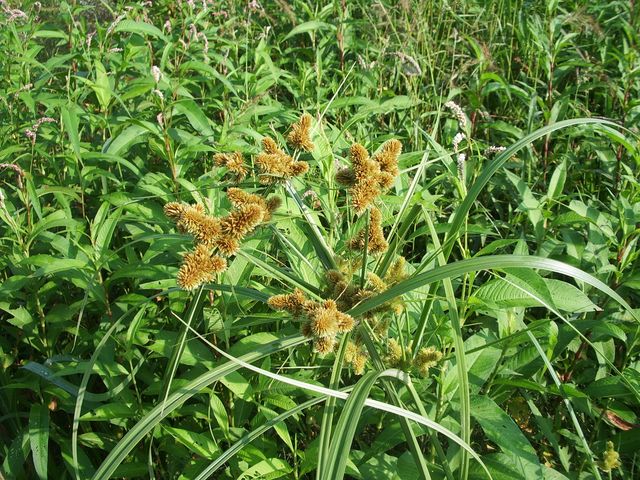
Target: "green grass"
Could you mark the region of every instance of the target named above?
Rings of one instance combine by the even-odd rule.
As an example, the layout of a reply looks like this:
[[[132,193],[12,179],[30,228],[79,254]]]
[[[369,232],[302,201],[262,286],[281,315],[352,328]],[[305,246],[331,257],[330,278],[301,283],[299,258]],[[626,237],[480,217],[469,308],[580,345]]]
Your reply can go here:
[[[554,2],[461,1],[457,2],[171,2],[75,1],[0,3],[0,478],[311,479],[633,479],[640,470],[640,199],[638,126],[640,122],[640,8],[636,1]],[[219,218],[233,211],[225,192],[233,183],[226,169],[215,165],[215,153],[242,152],[251,173],[238,185],[246,191],[279,197],[283,204],[245,239],[224,272],[190,293],[175,283],[183,255],[193,249],[193,240],[162,212],[166,202],[197,203]],[[335,180],[339,169],[350,165],[349,148],[359,142],[373,155],[389,139],[401,140],[400,173],[378,200],[387,250],[380,254],[351,250],[349,241],[373,223],[371,214],[355,215],[349,190]],[[301,332],[301,319],[267,306],[269,297],[299,289],[313,302],[336,297],[327,272],[338,269],[355,287],[372,290],[343,309],[357,321],[354,330],[337,336],[335,350],[323,356]],[[307,174],[266,186],[257,177],[262,137],[269,136],[283,147],[291,125],[305,112],[312,115],[313,152],[287,150],[310,167]],[[399,256],[406,259],[406,276],[389,277]],[[361,372],[353,359],[353,347],[366,362]],[[438,357],[422,370],[425,352]],[[388,283],[376,291],[376,277]]]

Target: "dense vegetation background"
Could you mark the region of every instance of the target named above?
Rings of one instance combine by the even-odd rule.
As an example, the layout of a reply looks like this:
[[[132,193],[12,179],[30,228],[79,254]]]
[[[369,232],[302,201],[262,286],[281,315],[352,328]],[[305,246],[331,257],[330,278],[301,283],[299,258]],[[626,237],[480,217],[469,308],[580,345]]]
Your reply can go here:
[[[120,1],[0,2],[0,470],[4,478],[312,478],[405,479],[418,478],[487,478],[486,467],[493,478],[637,478],[640,471],[639,235],[640,7],[633,1],[407,1],[395,2]],[[255,231],[216,282],[190,293],[175,286],[181,257],[193,244],[162,212],[167,201],[199,203],[211,212],[228,211],[228,173],[214,164],[214,153],[239,151],[251,160],[265,135],[283,144],[288,129],[305,111],[313,116],[314,151],[302,155],[310,172],[272,190],[284,201],[272,220]],[[400,254],[407,260],[407,279],[350,310],[355,319],[398,295],[405,305],[375,330],[364,316],[356,331],[367,360],[364,377],[344,362],[348,333],[334,354],[319,355],[299,332],[301,322],[264,304],[270,295],[289,293],[296,287],[325,299],[325,268],[342,267],[364,282],[366,271],[384,273]],[[351,252],[347,242],[369,219],[353,215],[344,190],[332,179],[341,166],[350,165],[349,148],[356,141],[373,153],[388,139],[401,140],[400,175],[379,202],[389,249],[382,257]],[[440,434],[400,415],[361,404],[367,397],[410,410],[441,425]],[[325,401],[328,394],[281,382],[285,378],[338,390],[353,387],[351,401]],[[426,371],[415,370],[412,363],[426,347],[443,356]],[[252,372],[223,357],[216,347],[281,377]],[[408,374],[390,381],[377,375],[390,365]]]

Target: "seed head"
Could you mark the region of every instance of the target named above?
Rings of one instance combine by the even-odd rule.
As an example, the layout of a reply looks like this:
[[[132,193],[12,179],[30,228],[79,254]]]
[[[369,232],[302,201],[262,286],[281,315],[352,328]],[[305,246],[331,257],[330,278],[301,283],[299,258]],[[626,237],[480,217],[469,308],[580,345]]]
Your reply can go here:
[[[308,302],[309,302],[302,291],[296,288],[292,294],[285,294],[275,295],[269,298],[268,302],[267,302],[270,307],[275,310],[283,310],[288,312],[295,316],[300,316],[305,312],[305,308]]]
[[[305,113],[300,117],[299,121],[291,126],[291,130],[287,138],[288,143],[293,147],[297,149],[309,152],[313,150],[314,145],[310,137],[310,131],[312,118],[311,115]]]
[[[614,448],[614,445],[612,441],[607,441],[605,453],[604,451],[603,455],[603,459],[601,463],[601,467],[603,471],[609,472],[614,469],[619,468],[621,465],[619,454]]]
[[[198,245],[193,252],[188,253],[184,256],[183,263],[177,275],[177,282],[180,287],[186,290],[192,290],[204,283],[212,281],[216,273],[219,273],[225,270],[227,266],[225,259],[216,255],[211,256],[208,248],[203,245]]]
[[[326,336],[322,337],[317,337],[314,341],[314,351],[322,355],[330,353],[334,350],[336,344],[336,340],[334,336]]]
[[[433,346],[421,348],[414,359],[414,365],[418,370],[421,376],[426,377],[430,368],[436,365],[438,361],[442,358],[442,353],[433,347]]]
[[[255,204],[248,204],[240,208],[231,212],[220,220],[221,234],[226,237],[240,240],[255,229],[255,228],[264,218],[266,211],[262,206]]]
[[[244,158],[241,152],[235,152],[230,154],[226,153],[219,153],[214,156],[214,161],[216,165],[226,167],[234,176],[235,181],[239,183],[246,177],[248,170],[244,162]]]

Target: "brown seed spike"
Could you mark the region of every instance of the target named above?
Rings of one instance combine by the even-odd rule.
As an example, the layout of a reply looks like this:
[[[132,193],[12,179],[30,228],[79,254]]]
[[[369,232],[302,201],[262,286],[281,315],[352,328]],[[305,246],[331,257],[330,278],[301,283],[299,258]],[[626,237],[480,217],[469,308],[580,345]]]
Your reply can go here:
[[[221,232],[223,236],[239,240],[243,238],[249,233],[254,230],[257,225],[263,220],[265,213],[265,209],[259,205],[253,204],[249,204],[242,208],[231,212],[220,220]]]
[[[202,284],[213,280],[215,274],[226,270],[226,261],[222,258],[218,256],[211,256],[208,248],[202,245],[198,245],[194,251],[186,254],[177,276],[177,282],[180,287],[186,290],[193,290]]]
[[[240,247],[239,241],[237,239],[225,236],[222,236],[215,239],[214,245],[222,255],[226,256],[230,256],[235,255],[238,251]]]
[[[216,154],[214,157],[214,162],[219,166],[224,166],[228,168],[228,170],[234,174],[236,182],[241,182],[246,177],[248,170],[244,163],[244,158],[241,152],[235,152],[231,154],[224,153]]]
[[[310,137],[310,131],[312,119],[311,115],[304,113],[298,122],[293,124],[290,132],[287,138],[288,143],[293,147],[297,149],[309,152],[313,150],[314,145]]]
[[[319,337],[315,339],[314,344],[314,351],[322,355],[330,353],[334,350],[336,343],[335,337],[329,336],[325,337]]]
[[[269,137],[264,137],[262,141],[262,145],[263,149],[266,154],[276,155],[280,155],[284,153],[277,145],[275,141]]]
[[[184,211],[188,206],[186,203],[180,202],[168,202],[164,207],[164,212],[167,217],[177,222]]]
[[[337,315],[336,317],[337,310],[322,308],[314,315],[310,321],[310,326],[312,334],[317,337],[334,336],[337,332],[338,325],[337,324]]]

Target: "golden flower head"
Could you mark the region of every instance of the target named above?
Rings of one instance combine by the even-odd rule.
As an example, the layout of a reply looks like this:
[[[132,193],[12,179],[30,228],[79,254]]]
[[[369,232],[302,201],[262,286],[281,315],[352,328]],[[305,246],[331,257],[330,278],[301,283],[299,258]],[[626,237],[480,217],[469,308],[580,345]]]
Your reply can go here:
[[[264,137],[262,140],[262,147],[265,153],[268,154],[281,154],[285,153],[277,146],[277,144],[272,138],[268,137]]]
[[[310,132],[312,119],[311,115],[305,113],[300,117],[299,121],[291,126],[291,130],[287,138],[288,143],[295,148],[309,152],[313,150],[314,146],[313,142],[311,141]]]
[[[403,359],[403,353],[402,348],[398,342],[393,338],[389,338],[387,341],[387,351],[386,360],[389,365],[393,367],[398,367],[401,363]]]
[[[239,240],[228,236],[220,236],[214,240],[213,245],[218,249],[219,253],[225,256],[230,256],[234,255],[239,251],[240,247]]]
[[[375,155],[373,159],[378,162],[381,171],[380,182],[383,188],[390,188],[399,172],[398,165],[398,158],[402,150],[402,143],[394,138],[384,143],[379,153]]]
[[[380,293],[387,290],[388,286],[385,281],[373,272],[369,272],[367,275],[367,280],[373,291]]]
[[[345,351],[344,359],[346,363],[351,363],[355,357],[359,352],[359,348],[353,341],[349,341],[346,346]]]
[[[337,331],[340,333],[345,333],[350,332],[354,328],[355,322],[354,318],[350,315],[340,311],[337,311]]]
[[[422,376],[427,376],[430,368],[436,365],[438,361],[442,358],[442,353],[435,349],[433,346],[421,348],[414,359],[414,365]]]
[[[181,202],[170,202],[164,205],[164,212],[167,217],[177,222],[184,211],[188,206],[188,204]]]
[[[336,340],[334,336],[325,336],[323,337],[319,337],[315,338],[313,345],[314,351],[322,355],[330,353],[334,350],[336,344]]]
[[[336,314],[337,310],[333,310],[324,308],[320,308],[310,317],[310,329],[312,334],[317,337],[330,336],[335,336],[338,328]]]
[[[196,241],[207,246],[212,246],[221,233],[221,229],[220,220],[217,218],[209,216],[205,216],[202,220],[194,234]]]
[[[219,153],[214,156],[214,161],[216,165],[226,167],[230,172],[234,174],[236,182],[241,182],[246,177],[248,170],[245,165],[244,158],[241,152],[235,152],[230,154],[226,153]]]
[[[203,245],[197,245],[194,251],[189,253],[185,254],[182,265],[178,273],[177,282],[180,287],[186,290],[192,290],[204,283],[212,281],[216,273],[222,272],[226,269],[227,264],[225,259],[216,255],[211,255],[208,248]]]
[[[371,177],[366,177],[357,181],[349,191],[351,198],[351,203],[357,215],[361,215],[374,201],[381,193],[377,178]]]
[[[275,310],[283,310],[288,312],[295,316],[299,316],[304,314],[307,303],[309,302],[304,294],[301,290],[296,288],[292,294],[285,294],[275,295],[269,298],[268,302],[267,302],[270,307]]]
[[[258,195],[247,192],[238,188],[233,187],[228,189],[226,193],[229,200],[234,207],[238,209],[242,209],[248,205],[259,205],[264,211],[264,217],[261,222],[266,222],[270,220],[272,212],[276,210],[281,205],[281,200],[277,197],[273,196],[266,199]]]
[[[398,259],[391,265],[384,278],[385,282],[386,282],[390,285],[394,285],[407,278],[406,267],[406,261],[404,257],[398,257]]]
[[[377,254],[385,252],[388,248],[388,242],[386,241],[382,227],[382,215],[379,209],[373,206],[370,211],[367,245],[367,251],[372,254]],[[349,247],[355,250],[363,250],[365,246],[365,240],[364,233],[362,230],[358,235],[349,242]]]
[[[257,225],[261,223],[266,213],[266,209],[260,205],[256,204],[249,204],[232,211],[226,216],[220,219],[221,234],[226,237],[240,240],[255,229]]]
[[[351,365],[356,375],[362,375],[364,372],[368,358],[367,354],[361,352],[355,356],[351,363]]]

